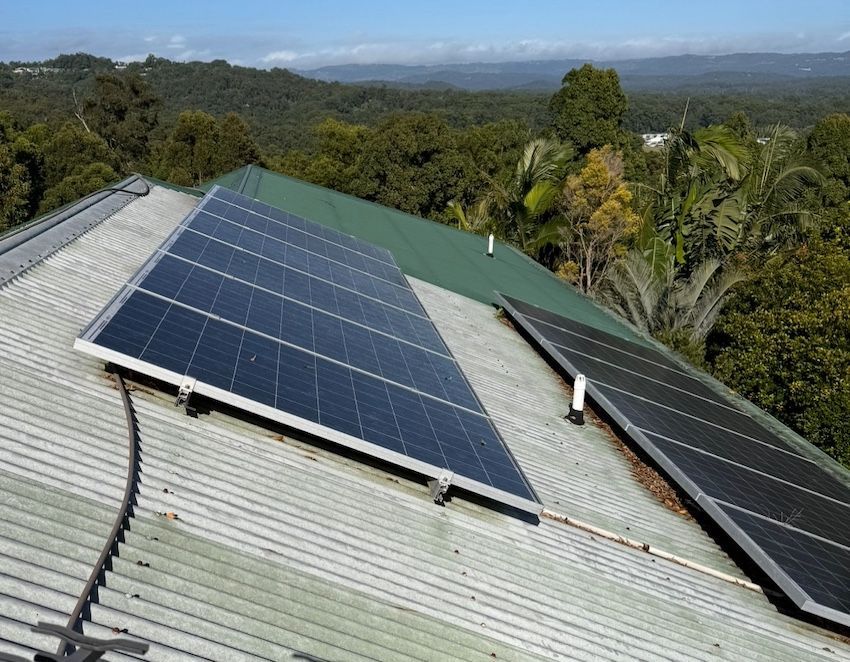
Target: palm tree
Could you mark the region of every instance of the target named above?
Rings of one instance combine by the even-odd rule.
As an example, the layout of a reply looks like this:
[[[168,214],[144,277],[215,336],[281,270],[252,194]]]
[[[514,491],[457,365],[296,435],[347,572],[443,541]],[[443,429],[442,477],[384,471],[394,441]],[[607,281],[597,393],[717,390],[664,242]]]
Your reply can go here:
[[[550,138],[539,138],[531,141],[526,145],[511,177],[505,182],[491,182],[492,187],[486,198],[487,209],[495,225],[496,234],[501,238],[516,242],[524,252],[529,250],[529,242],[540,219],[551,207],[560,191],[565,167],[572,155],[571,149]]]
[[[784,249],[793,249],[799,245],[812,222],[813,213],[802,204],[803,196],[809,187],[823,184],[823,178],[816,168],[806,160],[802,146],[796,133],[788,127],[777,124],[771,128],[767,137],[762,143],[756,145],[751,156],[749,173],[741,182],[741,198],[746,201],[746,212],[741,230],[746,250],[768,257]]]
[[[448,203],[448,210],[452,217],[457,221],[458,229],[470,232],[480,233],[492,230],[492,220],[489,213],[487,197],[478,200],[465,209],[460,202],[453,200]]]
[[[709,126],[692,133],[681,128],[670,130],[670,137],[664,149],[665,165],[657,189],[652,189],[650,199],[643,212],[645,222],[651,224],[657,233],[675,248],[675,259],[680,264],[684,264],[689,260],[698,262],[708,257],[721,254],[735,246],[739,241],[743,210],[737,192],[740,182],[747,172],[749,155],[745,144],[727,126]]]
[[[600,293],[600,298],[610,307],[641,330],[658,338],[692,359],[701,360],[704,341],[713,326],[732,287],[746,278],[746,271],[742,268],[724,263],[716,258],[708,258],[686,271],[682,265],[677,264],[672,246],[662,241],[645,250],[633,249],[607,273],[605,286]]]
[[[748,143],[724,126],[711,126],[692,133],[674,129],[665,151],[665,169],[643,213],[644,220],[675,248],[677,263],[696,265],[709,258],[723,259],[742,250],[753,259],[768,257],[780,250],[795,247],[802,239],[812,215],[802,204],[806,189],[821,182],[822,178],[814,167],[805,162],[795,132],[776,124],[764,141]]]

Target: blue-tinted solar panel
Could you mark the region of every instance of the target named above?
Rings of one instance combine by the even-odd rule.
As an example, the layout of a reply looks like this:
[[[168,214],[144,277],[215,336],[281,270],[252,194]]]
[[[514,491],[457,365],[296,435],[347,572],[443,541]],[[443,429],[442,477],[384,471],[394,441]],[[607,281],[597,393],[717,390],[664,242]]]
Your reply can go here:
[[[656,349],[623,339],[500,294],[500,302],[515,320],[571,377],[580,372],[587,377],[587,393],[638,444],[766,571],[800,608],[850,626],[850,570],[845,560],[850,559],[850,488],[848,484],[731,403]]]
[[[541,509],[536,497],[391,255],[383,249],[222,189],[213,189],[82,335],[79,347],[102,358],[180,385],[187,378],[197,380],[195,391],[302,428],[437,478],[443,469],[454,473],[453,484],[535,513]]]

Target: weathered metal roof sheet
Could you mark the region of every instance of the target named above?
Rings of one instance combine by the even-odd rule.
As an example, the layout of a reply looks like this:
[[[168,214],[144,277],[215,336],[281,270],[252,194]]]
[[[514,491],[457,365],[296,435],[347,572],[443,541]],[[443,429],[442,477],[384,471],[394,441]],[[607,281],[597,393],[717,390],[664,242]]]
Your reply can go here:
[[[103,637],[116,627],[153,644],[145,659],[290,659],[295,650],[328,660],[599,660],[850,660],[850,648],[824,630],[779,613],[764,595],[548,519],[535,526],[457,497],[444,509],[432,504],[421,482],[219,412],[190,419],[164,394],[141,387],[132,393],[140,431],[141,473],[133,520],[92,607],[85,633]],[[126,462],[126,431],[120,397],[98,361],[72,351],[73,338],[196,202],[191,197],[155,186],[150,194],[131,203],[0,289],[0,651],[21,653],[56,644],[28,631],[37,620],[64,622],[102,546],[122,492]],[[737,571],[712,540],[692,521],[668,510],[631,478],[628,463],[602,430],[589,425],[577,429],[560,419],[569,402],[555,373],[487,306],[422,282],[413,285],[508,443],[549,509],[622,533],[730,573]]]

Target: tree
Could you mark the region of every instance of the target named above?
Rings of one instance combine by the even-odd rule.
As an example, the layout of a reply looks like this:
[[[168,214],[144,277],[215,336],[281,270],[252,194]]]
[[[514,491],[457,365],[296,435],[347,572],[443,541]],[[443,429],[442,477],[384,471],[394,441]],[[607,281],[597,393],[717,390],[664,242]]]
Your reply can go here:
[[[116,160],[124,172],[140,168],[148,158],[150,137],[158,123],[158,111],[162,102],[152,91],[149,85],[137,74],[127,74],[120,76],[108,74],[96,75],[94,94],[83,102],[82,114],[85,119],[83,123],[85,129],[97,132],[114,152]]]
[[[846,424],[850,414],[850,256],[836,244],[815,240],[795,253],[788,261],[771,263],[750,282],[740,288],[731,299],[709,340],[708,354],[715,376],[791,427],[838,460],[850,466],[850,433]]]
[[[26,176],[26,169],[15,161],[12,151],[8,146],[0,143],[0,232],[26,219],[29,200],[29,183]]]
[[[251,136],[249,127],[239,115],[231,112],[226,114],[219,122],[219,131],[220,135],[219,144],[221,155],[220,167],[226,171],[238,168],[250,163],[257,163],[261,161],[260,148]]]
[[[847,205],[850,194],[850,114],[831,114],[819,121],[814,127],[808,137],[807,145],[811,154],[822,166],[826,180],[823,191],[826,204],[832,207]]]
[[[741,251],[756,261],[766,259],[780,251],[792,249],[802,241],[812,218],[812,211],[805,203],[807,189],[822,181],[818,171],[806,162],[795,132],[778,125],[771,130],[766,143],[744,142],[726,126],[713,126],[691,133],[683,129],[674,129],[664,150],[665,166],[658,184],[643,210],[644,222],[654,227],[660,237],[675,247],[676,260],[681,264],[697,264],[709,259],[724,259]]]
[[[84,196],[117,181],[120,177],[109,165],[102,163],[92,163],[75,170],[74,174],[67,176],[60,182],[46,191],[40,205],[39,213],[44,213],[61,206],[75,201]]]
[[[628,101],[620,86],[618,74],[614,69],[597,69],[590,64],[585,64],[581,68],[570,70],[562,79],[562,87],[551,99],[549,105],[552,126],[560,139],[571,144],[582,154],[607,144],[617,147],[621,146],[624,138],[622,127],[624,116],[628,108]]]
[[[733,132],[723,126],[711,126],[691,133],[681,128],[671,130],[669,138],[663,150],[664,166],[657,184],[642,210],[644,223],[675,249],[675,259],[681,265],[691,262],[695,264],[711,257],[719,257],[729,252],[737,245],[742,216],[740,199],[734,195],[745,172],[748,154],[746,148]]]
[[[713,327],[732,288],[745,279],[746,273],[742,268],[725,264],[714,258],[707,259],[691,268],[686,275],[683,266],[676,263],[672,246],[663,242],[654,242],[648,246],[632,249],[625,258],[618,260],[606,274],[606,281],[599,294],[604,303],[641,330],[652,335],[683,355],[695,365],[702,365],[705,353],[705,339]]]
[[[741,226],[742,247],[752,255],[763,257],[772,256],[781,251],[794,250],[802,243],[813,225],[815,213],[806,199],[807,190],[822,185],[823,177],[813,165],[813,161],[803,152],[803,144],[796,133],[788,127],[776,124],[769,132],[765,143],[752,145],[748,171],[741,183],[742,197],[746,205],[743,210],[744,220]]]
[[[350,124],[329,118],[312,129],[318,145],[316,151],[303,168],[301,177],[309,181],[328,188],[347,193],[352,192],[352,184],[357,176],[357,163],[363,148],[369,136],[369,130],[364,126]]]
[[[492,230],[493,226],[489,211],[487,198],[482,198],[465,208],[460,202],[453,200],[448,203],[448,209],[453,220],[457,222],[458,229],[469,232],[488,232]]]
[[[180,185],[195,186],[234,169],[259,160],[259,148],[250,136],[247,125],[235,114],[230,114],[219,122],[215,117],[201,111],[186,111],[181,113],[174,128],[162,145],[158,146],[152,159],[156,176]]]
[[[82,127],[75,123],[67,122],[49,138],[43,147],[45,179],[45,185],[49,188],[57,185],[64,179],[73,174],[80,168],[92,163],[105,163],[111,167],[116,164],[111,160],[113,155],[107,144],[100,136],[95,133],[85,131]]]
[[[351,185],[351,192],[360,197],[416,215],[444,220],[448,218],[447,207],[450,200],[464,198],[462,187],[468,173],[469,163],[459,154],[454,133],[438,116],[419,113],[408,113],[391,117],[380,124],[365,140],[357,164],[357,174]]]
[[[623,179],[623,160],[609,145],[600,149],[591,150],[581,171],[567,177],[557,204],[558,210],[555,218],[541,228],[532,244],[534,248],[555,247],[558,253],[555,259],[559,273],[571,281],[581,290],[587,293],[593,292],[614,261],[626,253],[628,242],[638,233],[639,218],[630,207],[632,196]]]
[[[21,209],[17,203],[11,206],[16,210],[8,215],[7,221],[10,225],[32,217],[35,213],[44,190],[44,162],[41,144],[42,137],[47,133],[45,125],[34,125],[21,132],[9,113],[0,113],[0,146],[5,146],[6,159],[10,157],[13,163],[23,169],[13,168],[20,176],[20,186],[10,186],[7,181],[7,202],[18,195],[10,193],[13,189],[18,192],[26,188],[26,205]],[[8,178],[10,172],[8,163],[5,167]]]
[[[501,238],[515,243],[524,251],[534,251],[531,243],[545,214],[549,212],[560,191],[566,164],[573,153],[570,149],[553,139],[539,138],[528,142],[511,175],[504,181],[491,181],[491,189],[487,195],[487,208],[497,235]]]

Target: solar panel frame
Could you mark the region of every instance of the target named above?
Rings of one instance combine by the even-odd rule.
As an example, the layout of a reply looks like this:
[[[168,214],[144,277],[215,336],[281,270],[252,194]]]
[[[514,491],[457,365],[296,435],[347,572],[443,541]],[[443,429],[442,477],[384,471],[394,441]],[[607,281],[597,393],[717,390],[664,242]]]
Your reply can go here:
[[[216,384],[227,382],[208,374],[203,379],[169,367],[180,363],[144,360],[142,347],[137,356],[94,342],[135,294],[159,300],[168,307],[158,324],[163,324],[167,313],[179,309],[204,318],[204,329],[194,330],[199,340],[209,327],[214,333],[229,333],[236,329],[242,334],[242,342],[250,332],[252,340],[263,339],[263,335],[240,324],[220,318],[209,310],[194,311],[175,300],[176,292],[169,298],[148,291],[141,285],[168,253],[168,249],[204,209],[204,204],[200,203],[146,261],[75,340],[75,349],[179,387],[191,383],[195,393],[389,463],[437,479],[448,471],[452,474],[451,485],[517,509],[537,515],[543,510],[540,500],[452,354],[445,344],[404,276],[395,264],[389,265],[397,271],[422,313],[421,317],[431,325],[444,351],[420,350],[450,360],[456,367],[476,406],[470,409],[451,401],[425,393],[413,387],[388,381],[379,374],[362,371],[363,376],[385,384],[391,408],[396,408],[394,397],[414,398],[411,402],[418,401],[425,421],[431,425],[431,434],[437,434],[434,416],[454,415],[440,434],[460,434],[456,443],[450,437],[436,438],[438,454],[426,453],[428,438],[422,437],[422,446],[414,456],[363,438],[365,428],[375,421],[356,411],[359,436],[341,424],[335,427],[269,404],[233,391],[240,365],[214,366],[228,372],[233,367],[228,389]],[[354,378],[357,368],[302,348],[292,348],[327,364],[332,373],[336,364]],[[333,375],[323,379],[318,368],[315,377],[317,388],[336,388]],[[169,344],[180,345],[180,323],[169,335]],[[326,420],[333,417],[333,408],[337,403],[328,399],[325,404]],[[192,365],[200,343],[196,342],[188,365]],[[463,461],[472,458],[471,452],[479,463],[475,467]],[[148,335],[145,347],[154,342],[154,332]],[[281,348],[289,346],[284,340],[274,338]],[[215,346],[204,346],[204,351],[216,353]],[[215,188],[205,200],[212,199],[220,190]],[[397,425],[401,426],[401,418],[392,413]],[[233,277],[225,277],[224,282],[238,282]],[[462,445],[463,434],[471,449]],[[476,448],[479,437],[483,448]],[[312,311],[322,311],[307,304]]]
[[[844,612],[819,603],[768,554],[753,538],[754,532],[749,532],[729,515],[728,509],[764,519],[778,526],[782,525],[753,512],[710,496],[658,447],[641,428],[634,425],[594,383],[590,378],[586,382],[586,393],[622,430],[629,437],[725,532],[785,593],[801,610],[850,627],[850,612]],[[580,372],[533,324],[522,324],[522,318],[526,317],[502,293],[494,292],[496,301],[548,354],[566,373],[574,376]],[[847,553],[850,559],[850,548],[817,535],[794,529],[802,540],[821,541]]]

